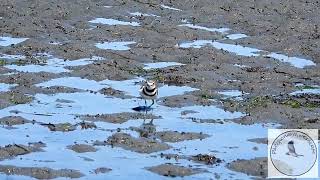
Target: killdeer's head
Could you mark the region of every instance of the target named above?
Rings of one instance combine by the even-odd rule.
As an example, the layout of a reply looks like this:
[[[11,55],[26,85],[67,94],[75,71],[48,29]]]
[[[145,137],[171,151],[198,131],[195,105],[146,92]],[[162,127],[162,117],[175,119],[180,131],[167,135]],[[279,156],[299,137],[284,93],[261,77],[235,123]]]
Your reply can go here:
[[[145,84],[147,89],[151,90],[156,88],[156,85],[155,81],[151,80],[147,80]]]

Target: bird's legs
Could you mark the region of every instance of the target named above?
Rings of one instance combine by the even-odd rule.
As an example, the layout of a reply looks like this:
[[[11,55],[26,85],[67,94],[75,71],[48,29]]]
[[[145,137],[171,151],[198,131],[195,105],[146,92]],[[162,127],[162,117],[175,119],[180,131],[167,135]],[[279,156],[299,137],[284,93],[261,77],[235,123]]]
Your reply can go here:
[[[145,99],[145,114],[143,122],[143,124],[145,124],[145,120],[146,120],[148,110],[147,109],[147,103]]]
[[[146,119],[147,115],[147,111],[146,109],[145,114],[143,120],[143,124],[145,124]]]
[[[156,100],[152,99],[152,103],[149,107],[149,108],[153,107],[151,106],[154,105],[155,101]]]

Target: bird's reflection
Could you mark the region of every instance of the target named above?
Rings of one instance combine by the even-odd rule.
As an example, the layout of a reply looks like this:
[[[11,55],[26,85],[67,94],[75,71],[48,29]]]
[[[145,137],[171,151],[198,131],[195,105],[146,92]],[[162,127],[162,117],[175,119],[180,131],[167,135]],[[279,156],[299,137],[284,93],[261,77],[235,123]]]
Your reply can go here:
[[[150,106],[138,106],[131,109],[138,112],[148,112],[154,109]]]
[[[149,110],[150,111],[152,111],[152,109],[145,109],[145,114],[144,116],[142,125],[138,128],[138,131],[140,135],[140,137],[149,138],[150,138],[154,139],[155,137],[156,131],[156,127],[153,123],[154,119],[153,120],[153,116],[151,116],[151,120],[149,122],[147,119]]]

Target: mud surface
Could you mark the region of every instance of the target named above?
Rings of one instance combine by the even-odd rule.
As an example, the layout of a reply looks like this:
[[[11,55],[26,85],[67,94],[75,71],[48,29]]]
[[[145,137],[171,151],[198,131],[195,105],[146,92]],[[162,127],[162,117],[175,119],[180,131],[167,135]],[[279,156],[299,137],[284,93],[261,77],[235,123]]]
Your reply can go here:
[[[47,128],[51,131],[60,131],[65,132],[69,131],[73,131],[77,128],[75,126],[69,123],[54,124],[48,123],[50,124],[40,124],[47,127],[49,127]]]
[[[129,120],[138,119],[157,119],[161,118],[161,117],[150,114],[138,113],[119,113],[115,114],[100,114],[92,116],[90,115],[85,116],[81,117],[83,120],[92,121],[100,121],[114,123],[123,123]]]
[[[110,88],[104,88],[100,90],[100,93],[105,95],[112,96],[119,98],[132,98],[132,96],[126,95],[125,92],[117,90],[114,89],[109,87]]]
[[[159,104],[164,105],[170,107],[180,107],[196,105],[201,105],[205,106],[214,104],[215,103],[209,100],[198,96],[188,95],[179,95],[177,96],[173,96],[160,99],[159,100]]]
[[[27,167],[21,167],[5,165],[0,165],[0,172],[1,172],[7,175],[20,175],[32,177],[38,179],[52,179],[61,177],[68,178],[79,178],[85,175],[79,172],[74,170],[68,169],[55,170],[50,168]]]
[[[98,150],[92,146],[84,144],[74,144],[76,145],[71,145],[67,147],[69,149],[74,151],[78,153],[92,152],[96,152]]]
[[[201,139],[200,140],[210,137],[209,136],[208,134],[198,133],[187,132],[167,131],[157,131],[157,130],[154,124],[152,124],[152,121],[148,123],[145,123],[139,127],[131,127],[128,129],[138,132],[140,137],[150,138],[153,139],[157,139],[163,142],[171,142],[171,143],[189,140]]]
[[[75,177],[110,179],[117,177],[137,179],[143,175],[151,179],[164,178],[156,174],[171,176],[188,176],[197,179],[210,179],[214,173],[215,178],[228,179],[232,178],[247,179],[253,176],[264,178],[267,173],[263,158],[267,155],[266,137],[268,128],[320,128],[320,58],[319,1],[284,0],[274,1],[246,1],[224,0],[177,1],[79,0],[32,0],[3,0],[0,5],[0,124],[4,127],[0,133],[3,158],[5,160],[0,178],[5,178],[9,175],[21,175],[38,178]],[[155,79],[159,87],[159,94],[155,104],[148,109],[139,94],[140,86],[145,79]],[[167,158],[154,158],[154,153],[165,153],[183,157],[177,167]],[[47,145],[40,154],[33,145],[25,146],[29,142],[40,142]],[[212,167],[213,156],[220,160],[219,167]],[[210,173],[202,173],[188,167],[194,165]],[[144,167],[152,167],[156,173],[149,173]],[[134,112],[138,107],[149,112]],[[85,152],[85,156],[81,156],[76,152]],[[103,145],[94,151],[96,145]],[[169,173],[170,168],[175,170]]]
[[[46,145],[41,142],[37,143],[32,143],[28,146],[15,144],[11,145],[7,145],[3,147],[0,147],[0,160],[8,159],[13,158],[17,156],[28,154],[34,152],[36,152],[43,151],[42,147],[46,147],[44,146]]]
[[[248,141],[253,142],[260,144],[268,144],[268,139],[266,138],[257,138],[253,139],[248,139]]]
[[[250,160],[238,160],[230,163],[227,167],[235,171],[242,172],[252,176],[263,177],[261,178],[266,178],[268,174],[267,171],[267,158],[263,158],[257,158]]]
[[[6,117],[0,118],[0,124],[3,125],[11,126],[23,124],[32,122],[22,117],[18,116],[8,116]]]
[[[166,142],[177,142],[187,140],[201,139],[205,139],[205,138],[209,137],[209,135],[201,133],[196,133],[184,132],[180,132],[165,131],[161,132],[157,132],[156,135],[161,141]]]
[[[32,101],[33,99],[33,97],[19,92],[17,92],[11,91],[13,92],[8,92],[0,93],[1,102],[0,106],[0,110],[1,109],[14,105],[19,104],[24,104]]]
[[[157,166],[145,168],[148,170],[155,173],[159,174],[159,175],[172,177],[181,176],[181,177],[188,176],[199,173],[204,172],[206,171],[202,169],[186,168],[188,167],[186,167],[169,164],[163,164]]]
[[[128,134],[122,133],[116,133],[109,137],[107,141],[107,144],[112,146],[119,147],[133,151],[141,153],[149,153],[161,151],[166,150],[170,148],[170,146],[164,143],[159,142],[155,140],[148,139],[143,137],[141,138],[136,138],[132,137]],[[100,145],[100,144],[96,142],[96,145]]]

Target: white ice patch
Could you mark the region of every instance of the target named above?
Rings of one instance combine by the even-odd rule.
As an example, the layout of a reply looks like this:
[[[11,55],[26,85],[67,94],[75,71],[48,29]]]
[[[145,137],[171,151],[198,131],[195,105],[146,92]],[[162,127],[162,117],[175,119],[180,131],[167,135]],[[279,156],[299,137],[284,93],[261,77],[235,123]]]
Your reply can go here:
[[[250,66],[238,64],[234,64],[235,67],[246,68],[250,67]]]
[[[144,68],[145,70],[156,69],[164,68],[172,66],[178,66],[185,65],[185,64],[174,62],[158,62],[156,63],[148,63],[144,64],[145,66]]]
[[[161,5],[162,8],[163,6],[163,8],[177,11],[183,11],[180,9],[176,8],[164,5]]]
[[[137,43],[133,41],[128,41],[126,42],[110,42],[96,43],[95,46],[100,49],[113,50],[128,50],[131,48],[127,46],[129,45]]]
[[[202,26],[190,24],[182,24],[178,26],[184,27],[188,27],[192,29],[198,29],[207,31],[212,32],[217,32],[224,33],[230,30],[229,28],[210,28]]]
[[[295,91],[289,94],[292,95],[307,94],[320,94],[320,86],[312,86],[309,88],[307,88]],[[297,85],[295,86],[297,87],[302,86],[304,85],[299,84]]]
[[[218,49],[222,49],[236,54],[238,55],[247,56],[262,56],[256,53],[263,51],[266,52],[268,51],[261,50],[254,48],[247,47],[239,45],[235,45],[217,42],[216,41],[204,40],[197,40],[190,43],[183,43],[179,45],[180,47],[185,48],[189,48],[191,47],[196,48],[200,48],[206,45],[210,45]],[[313,61],[306,59],[295,57],[291,57],[281,54],[271,52],[271,53],[263,56],[273,58],[282,62],[288,63],[293,66],[299,68],[303,68],[307,66],[312,66],[316,65]],[[186,24],[178,25],[188,27],[194,29],[207,30],[205,31],[216,32],[225,33],[231,29],[227,28],[209,28],[188,23]],[[249,37],[245,34],[237,33],[233,34],[230,34],[226,36],[227,39],[234,40]],[[187,23],[187,20],[182,21]]]
[[[244,95],[243,94],[241,91],[237,90],[228,90],[224,91],[221,91],[217,93],[220,94],[231,97],[236,97]]]
[[[0,54],[0,59],[11,60],[17,60],[24,59],[27,58],[23,55],[12,55],[4,54]]]
[[[160,17],[160,16],[153,14],[149,14],[138,12],[134,12],[129,14],[134,16],[138,16],[142,17],[140,16],[151,17],[149,16],[154,17]]]
[[[188,19],[181,19],[181,22],[184,23],[189,23]]]
[[[196,41],[182,43],[178,45],[178,47],[183,48],[201,48],[205,46],[211,46],[217,49],[221,49],[231,53],[235,53],[237,55],[250,57],[253,56],[261,56],[260,52],[264,52],[261,50],[254,48],[238,45],[224,43],[210,40],[194,40]],[[269,57],[270,57],[280,61],[283,62],[288,63],[293,66],[299,68],[303,68],[307,66],[312,66],[316,65],[313,61],[305,59],[294,57],[290,57],[285,55],[274,53],[270,53],[264,56]]]
[[[129,22],[123,21],[112,19],[108,18],[110,19],[102,18],[97,18],[88,22],[98,24],[113,25],[124,25],[135,26],[139,26],[141,25],[137,22]]]
[[[295,57],[291,57],[281,54],[273,53],[271,53],[265,56],[270,57],[278,60],[282,62],[288,63],[295,67],[299,68],[303,68],[307,66],[312,66],[316,65],[313,61],[301,58]]]
[[[243,100],[242,96],[250,93],[245,93],[238,90],[224,90],[226,91],[221,91],[217,93],[225,96],[225,99],[232,98],[234,98],[236,100]]]
[[[4,76],[9,76],[14,75],[19,73],[16,72],[12,72],[8,73],[2,74]]]
[[[182,48],[200,48],[208,45],[213,47],[217,49],[221,49],[227,51],[231,53],[235,53],[236,55],[247,56],[247,57],[254,56],[259,56],[258,52],[262,51],[254,48],[246,47],[240,45],[228,44],[215,41],[207,40],[195,40],[195,41],[183,43],[179,44],[178,46]]]
[[[40,65],[36,64],[20,65],[6,65],[5,67],[9,69],[16,70],[22,72],[27,72],[34,73],[41,72],[60,73],[65,72],[69,72],[71,71],[67,69],[64,67],[72,66],[70,67],[81,66],[91,64],[95,61],[100,60],[104,60],[104,58],[95,56],[91,57],[93,58],[86,58],[75,60],[65,60],[57,58],[52,58],[47,60],[47,62]]]
[[[0,35],[0,46],[9,46],[13,44],[14,45],[18,44],[28,39],[29,38],[19,38],[5,37],[1,37]]]
[[[0,92],[6,92],[11,90],[9,89],[18,85],[16,84],[12,84],[0,83]]]
[[[62,45],[62,43],[60,42],[56,42],[53,41],[49,42],[49,44],[54,45]]]
[[[225,36],[229,39],[234,40],[249,37],[247,35],[239,33],[240,34],[232,34]]]
[[[64,78],[60,78],[49,80],[49,81],[37,84],[35,85],[38,87],[46,87],[61,86],[79,89],[88,90],[97,91],[105,87],[106,86],[101,85],[97,82],[93,80],[84,79],[79,77],[62,77]]]

